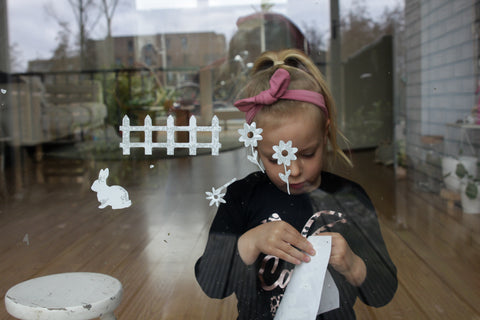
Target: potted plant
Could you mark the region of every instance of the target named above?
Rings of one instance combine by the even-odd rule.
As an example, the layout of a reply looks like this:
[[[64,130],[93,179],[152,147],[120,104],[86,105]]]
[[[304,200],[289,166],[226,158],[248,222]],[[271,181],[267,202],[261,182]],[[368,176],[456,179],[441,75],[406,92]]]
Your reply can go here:
[[[462,208],[464,213],[471,214],[476,214],[480,213],[480,199],[479,190],[480,180],[475,177],[477,176],[470,174],[463,164],[464,163],[459,162],[456,169],[455,174],[457,176],[461,179],[460,189],[461,199]]]
[[[112,96],[121,116],[120,121],[126,113],[134,123],[142,124],[144,119],[147,114],[154,120],[156,116],[166,116],[172,111],[174,101],[178,98],[178,93],[173,87],[169,87],[162,83],[154,69],[142,63],[136,64],[143,69],[137,69],[138,72],[125,71],[118,74],[115,80],[114,86],[112,90]]]
[[[463,212],[469,214],[476,214],[480,213],[480,199],[479,192],[480,180],[475,179],[470,175],[466,183],[462,183],[461,190],[461,201]]]
[[[465,181],[467,176],[469,174],[475,177],[477,174],[477,158],[472,156],[459,156],[459,158],[448,156],[442,158],[442,170],[443,178],[445,185],[447,189],[456,192],[460,192],[460,190],[462,179]],[[463,169],[465,172],[464,174]]]

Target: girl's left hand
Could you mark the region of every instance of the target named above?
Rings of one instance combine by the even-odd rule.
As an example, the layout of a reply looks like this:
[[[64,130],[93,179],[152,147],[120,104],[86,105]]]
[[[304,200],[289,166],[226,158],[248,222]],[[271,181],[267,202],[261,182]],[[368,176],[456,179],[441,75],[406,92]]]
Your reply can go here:
[[[364,261],[353,252],[342,235],[338,233],[328,232],[323,232],[318,235],[330,235],[332,238],[332,245],[329,263],[334,269],[343,275],[349,283],[355,286],[360,286],[366,278],[366,267]]]

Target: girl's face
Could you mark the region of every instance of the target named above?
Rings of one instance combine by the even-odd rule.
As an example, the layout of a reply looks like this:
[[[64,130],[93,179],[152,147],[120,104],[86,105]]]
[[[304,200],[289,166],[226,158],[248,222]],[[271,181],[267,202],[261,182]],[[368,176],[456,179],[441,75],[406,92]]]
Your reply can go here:
[[[310,192],[318,188],[321,182],[321,173],[323,162],[323,153],[327,140],[327,135],[328,127],[322,130],[320,110],[309,108],[294,114],[285,115],[279,119],[269,115],[264,115],[257,126],[263,129],[262,136],[264,139],[258,142],[258,150],[259,156],[265,168],[266,173],[271,181],[282,191],[287,192],[287,184],[279,178],[279,173],[285,174],[284,164],[278,165],[277,160],[272,157],[275,153],[273,146],[278,145],[281,139],[285,142],[292,141],[292,147],[299,149],[295,154],[297,159],[290,162],[290,166],[287,166],[287,170],[292,170],[288,180],[289,184],[290,194],[300,194]]]

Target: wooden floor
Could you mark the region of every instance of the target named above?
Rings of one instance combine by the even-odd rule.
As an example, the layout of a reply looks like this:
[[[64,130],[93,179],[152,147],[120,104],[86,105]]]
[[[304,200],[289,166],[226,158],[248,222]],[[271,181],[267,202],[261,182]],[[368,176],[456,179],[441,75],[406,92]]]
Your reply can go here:
[[[0,196],[0,296],[4,296],[8,288],[21,281],[43,275],[62,272],[83,271],[107,273],[119,279],[124,285],[123,300],[116,312],[119,319],[234,319],[236,315],[235,297],[220,301],[207,298],[196,283],[193,270],[195,261],[203,251],[209,226],[215,213],[215,207],[209,207],[204,192],[222,185],[234,177],[242,177],[255,168],[247,164],[244,149],[222,153],[218,157],[204,156],[152,161],[136,161],[130,160],[106,162],[45,161],[40,165],[28,166],[15,175],[8,171],[1,178],[8,190]],[[373,163],[373,152],[354,153],[355,170],[339,170],[363,185],[373,200],[379,213],[383,234],[393,260],[398,268],[399,288],[393,301],[384,308],[371,309],[358,302],[355,307],[359,319],[480,319],[480,215],[464,215],[459,208],[447,211],[445,202],[436,195],[423,192],[404,180],[396,181],[392,169]],[[99,209],[95,193],[89,189],[100,169],[109,167],[110,173],[108,184],[119,184],[128,190],[133,205],[125,210]],[[3,302],[0,306],[0,319],[14,319],[7,315]]]

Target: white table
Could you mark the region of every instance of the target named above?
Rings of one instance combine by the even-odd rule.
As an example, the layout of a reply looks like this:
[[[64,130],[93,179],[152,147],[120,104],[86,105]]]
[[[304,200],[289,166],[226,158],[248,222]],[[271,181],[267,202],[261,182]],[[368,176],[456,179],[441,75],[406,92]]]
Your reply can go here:
[[[8,313],[17,318],[25,320],[35,319],[42,320],[82,320],[98,318],[105,320],[112,320],[116,319],[113,313],[116,307],[120,304],[123,290],[120,281],[108,275],[93,273],[78,272],[57,274],[31,279],[16,285],[9,289],[5,296],[5,303]]]

